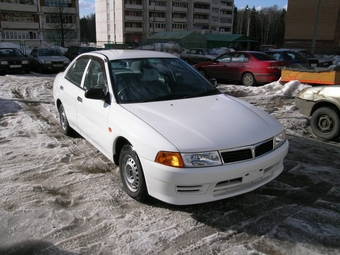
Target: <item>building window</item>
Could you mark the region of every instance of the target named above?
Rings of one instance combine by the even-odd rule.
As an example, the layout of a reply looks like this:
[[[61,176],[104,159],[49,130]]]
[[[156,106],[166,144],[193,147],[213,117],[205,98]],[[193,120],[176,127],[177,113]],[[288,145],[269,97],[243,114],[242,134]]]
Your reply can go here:
[[[71,15],[62,15],[62,22],[60,22],[60,18],[59,15],[46,15],[46,23],[73,23],[73,16]]]
[[[2,39],[18,39],[23,40],[36,39],[37,37],[37,32],[21,31],[5,31],[3,34],[4,38]]]
[[[14,22],[23,22],[27,23],[30,22],[34,22],[34,14],[28,14],[10,13],[3,13],[3,21]]]
[[[188,3],[178,2],[173,2],[172,5],[174,7],[187,8],[188,7]]]
[[[44,0],[44,6],[55,7],[73,7],[72,4],[72,0],[57,0],[59,1],[53,0]]]

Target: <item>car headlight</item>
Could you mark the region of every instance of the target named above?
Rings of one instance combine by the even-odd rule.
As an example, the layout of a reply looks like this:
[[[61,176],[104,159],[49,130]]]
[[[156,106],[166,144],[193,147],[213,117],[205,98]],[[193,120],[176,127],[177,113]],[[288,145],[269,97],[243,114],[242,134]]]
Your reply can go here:
[[[63,63],[65,64],[69,64],[71,62],[68,60],[64,60]]]
[[[8,65],[8,61],[0,61],[0,64],[3,65]]]
[[[222,165],[221,159],[219,154],[217,151],[205,152],[193,153],[189,153],[169,152],[162,151],[157,154],[155,162],[165,165],[175,167],[181,167],[179,168],[188,167],[205,167]]]
[[[22,64],[29,64],[29,61],[28,60],[24,60],[23,59]]]
[[[285,143],[286,139],[285,129],[284,131],[283,129],[283,131],[274,137],[274,149],[276,149],[280,147],[281,145]]]
[[[204,167],[222,165],[220,156],[218,152],[216,151],[210,151],[210,152],[190,153],[182,153],[183,160],[186,167]]]

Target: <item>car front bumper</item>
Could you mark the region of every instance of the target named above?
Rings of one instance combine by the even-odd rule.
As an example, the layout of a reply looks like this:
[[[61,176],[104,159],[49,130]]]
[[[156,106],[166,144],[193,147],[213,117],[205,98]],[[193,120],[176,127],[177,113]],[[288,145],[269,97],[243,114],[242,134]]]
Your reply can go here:
[[[183,205],[204,203],[219,200],[249,192],[264,185],[277,177],[283,170],[283,160],[288,152],[288,140],[282,146],[270,153],[256,159],[247,161],[230,164],[225,164],[221,166],[197,168],[177,168],[169,167],[141,158],[149,195],[170,204]]]
[[[313,101],[309,101],[302,99],[298,97],[296,97],[295,102],[296,107],[300,108],[299,109],[299,112],[303,115],[309,117],[311,116],[311,112],[315,104],[315,102]]]

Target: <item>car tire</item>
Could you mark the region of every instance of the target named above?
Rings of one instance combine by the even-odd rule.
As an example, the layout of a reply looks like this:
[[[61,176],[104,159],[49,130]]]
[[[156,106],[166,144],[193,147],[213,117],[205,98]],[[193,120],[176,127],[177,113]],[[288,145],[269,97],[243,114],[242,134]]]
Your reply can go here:
[[[134,199],[140,202],[146,202],[149,197],[147,190],[146,184],[142,167],[137,153],[131,145],[124,145],[120,153],[119,160],[119,167],[124,189],[129,196]]]
[[[74,134],[74,130],[70,127],[66,114],[66,113],[62,104],[61,104],[58,109],[59,113],[59,116],[61,128],[63,133],[68,136],[72,136]]]
[[[207,77],[207,74],[205,69],[201,68],[199,68],[198,71],[202,76]]]
[[[318,109],[312,114],[310,121],[311,128],[314,134],[319,137],[326,140],[333,140],[339,136],[340,130],[340,119],[338,113],[338,112],[335,108],[331,107],[322,107]]]
[[[41,67],[43,66],[39,64],[38,67],[38,73],[43,73],[44,71],[43,67]]]
[[[242,76],[242,80],[241,80],[243,85],[246,86],[253,86],[255,84],[255,80],[254,75],[248,72],[249,73],[244,73]]]

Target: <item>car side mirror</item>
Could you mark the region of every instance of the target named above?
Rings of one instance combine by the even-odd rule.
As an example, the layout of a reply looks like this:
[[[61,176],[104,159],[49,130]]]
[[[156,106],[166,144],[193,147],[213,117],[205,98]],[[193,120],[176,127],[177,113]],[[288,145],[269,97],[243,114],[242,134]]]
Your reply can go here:
[[[85,98],[97,100],[103,100],[108,103],[109,103],[109,93],[107,93],[105,94],[102,88],[89,88],[89,89],[85,91]]]

